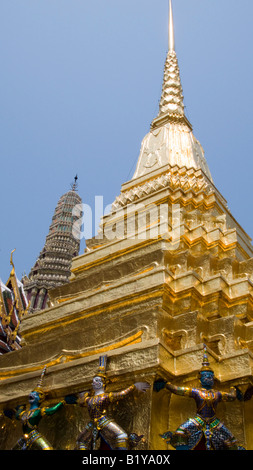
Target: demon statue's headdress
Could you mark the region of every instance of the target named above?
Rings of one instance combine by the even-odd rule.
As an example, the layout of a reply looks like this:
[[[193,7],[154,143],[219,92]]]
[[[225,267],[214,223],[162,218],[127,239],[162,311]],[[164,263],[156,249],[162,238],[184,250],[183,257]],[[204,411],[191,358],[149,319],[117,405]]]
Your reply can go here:
[[[46,370],[47,367],[45,365],[44,367],[36,387],[33,390],[33,392],[37,392],[38,393],[40,398],[40,402],[44,400],[46,395],[46,393],[43,388],[43,381]]]
[[[208,371],[214,373],[214,372],[211,367],[209,362],[207,352],[207,348],[205,344],[204,343],[204,348],[203,357],[202,366],[200,372]]]
[[[98,372],[94,375],[102,378],[105,384],[107,381],[106,371],[107,363],[107,355],[103,355],[99,357],[99,365]]]

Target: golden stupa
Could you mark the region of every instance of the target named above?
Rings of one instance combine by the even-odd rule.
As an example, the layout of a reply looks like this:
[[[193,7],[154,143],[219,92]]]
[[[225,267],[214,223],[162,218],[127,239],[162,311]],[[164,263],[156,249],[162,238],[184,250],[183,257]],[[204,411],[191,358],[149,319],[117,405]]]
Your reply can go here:
[[[226,391],[233,384],[244,390],[252,380],[253,348],[253,289],[253,250],[250,239],[231,214],[224,199],[214,184],[201,145],[194,136],[192,126],[185,116],[181,82],[174,42],[172,10],[170,4],[169,49],[165,65],[163,86],[158,116],[153,120],[149,133],[144,137],[137,166],[132,179],[124,183],[112,206],[110,213],[102,218],[98,234],[86,243],[87,248],[84,253],[73,259],[70,282],[50,291],[50,302],[46,309],[23,318],[21,326],[22,348],[0,357],[0,399],[2,408],[24,403],[46,364],[47,370],[44,380],[49,402],[56,401],[68,394],[89,389],[100,355],[108,355],[107,375],[110,380],[108,390],[122,389],[139,380],[145,380],[151,384],[160,379],[168,380],[176,384],[194,386],[199,383],[198,373],[201,367],[204,343],[206,344],[209,360],[215,375],[217,388]],[[167,444],[158,436],[167,429],[174,429],[194,412],[195,406],[190,399],[174,396],[163,389],[158,392],[151,387],[147,393],[131,398],[113,411],[117,419],[128,432],[134,431],[145,436],[138,449],[167,449]],[[41,427],[55,449],[74,449],[76,437],[88,419],[86,410],[74,405],[64,407],[49,423],[45,417]],[[242,445],[253,450],[253,400],[244,403],[237,401],[219,405],[218,414]],[[19,422],[15,424],[2,415],[1,449],[10,449],[20,434]]]

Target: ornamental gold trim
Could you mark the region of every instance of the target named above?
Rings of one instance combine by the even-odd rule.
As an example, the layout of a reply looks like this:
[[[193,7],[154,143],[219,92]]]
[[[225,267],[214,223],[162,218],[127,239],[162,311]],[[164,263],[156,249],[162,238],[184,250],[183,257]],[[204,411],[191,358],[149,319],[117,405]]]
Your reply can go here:
[[[127,346],[131,346],[142,342],[143,329],[135,334],[122,340],[115,343],[98,348],[83,352],[77,353],[68,354],[68,352],[62,352],[57,358],[49,360],[46,364],[48,368],[59,364],[71,362],[75,360],[89,357],[95,355],[104,353]],[[1,371],[0,376],[0,381],[1,381],[18,376],[24,374],[41,370],[41,364],[37,364],[35,365],[13,371]]]

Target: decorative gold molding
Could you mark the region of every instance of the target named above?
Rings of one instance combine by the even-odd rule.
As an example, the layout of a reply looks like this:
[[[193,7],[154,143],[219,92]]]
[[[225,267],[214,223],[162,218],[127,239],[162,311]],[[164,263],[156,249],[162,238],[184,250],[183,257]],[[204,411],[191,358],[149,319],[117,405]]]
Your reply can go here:
[[[141,330],[136,333],[126,338],[114,343],[105,345],[97,348],[83,351],[78,351],[74,352],[68,351],[62,351],[56,358],[52,358],[46,361],[43,365],[47,365],[47,368],[60,364],[65,363],[99,354],[101,354],[117,349],[127,346],[129,346],[140,343],[142,340],[143,330]],[[4,371],[0,370],[0,381],[15,377],[20,375],[37,371],[41,369],[42,365],[41,363],[38,364],[21,368],[18,367],[13,370],[6,370]]]

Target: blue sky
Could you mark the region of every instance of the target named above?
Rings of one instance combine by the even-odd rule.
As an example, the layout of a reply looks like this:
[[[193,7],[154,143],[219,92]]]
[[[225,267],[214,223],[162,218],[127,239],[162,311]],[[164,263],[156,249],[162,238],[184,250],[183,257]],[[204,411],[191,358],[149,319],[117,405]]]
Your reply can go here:
[[[121,184],[131,179],[139,154],[141,142],[158,110],[167,48],[168,0],[0,0],[0,156],[1,160],[0,181],[1,208],[0,247],[0,277],[5,283],[10,271],[10,251],[15,248],[14,262],[18,276],[29,272],[44,244],[54,210],[60,196],[68,191],[76,173],[79,177],[79,193],[85,203],[93,207],[95,196],[103,196],[105,206],[113,201],[120,192]],[[253,0],[173,0],[175,43],[180,69],[187,117],[192,123],[195,136],[202,144],[215,185],[227,200],[230,211],[248,234],[253,238],[252,201],[252,115],[253,89],[252,84]]]

